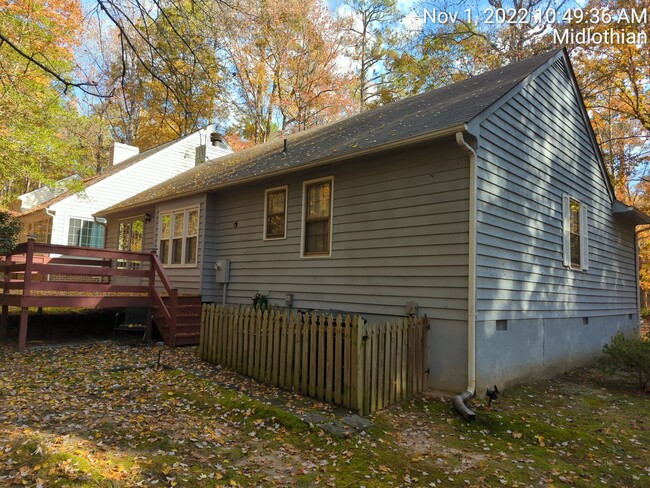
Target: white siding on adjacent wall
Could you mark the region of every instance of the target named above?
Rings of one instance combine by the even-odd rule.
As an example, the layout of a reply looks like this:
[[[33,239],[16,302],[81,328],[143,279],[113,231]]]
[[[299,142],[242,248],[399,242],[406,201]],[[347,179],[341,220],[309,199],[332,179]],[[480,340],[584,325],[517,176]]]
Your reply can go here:
[[[477,293],[478,297],[477,360],[479,389],[496,383],[503,386],[526,377],[561,371],[592,358],[617,330],[632,330],[637,322],[634,228],[613,218],[612,200],[570,79],[560,70],[550,67],[481,123],[478,153],[478,220]],[[563,198],[566,194],[575,198],[588,207],[588,270],[571,269],[563,264]]]
[[[128,198],[195,166],[195,150],[201,140],[198,132],[153,154],[148,157],[89,186],[83,191],[55,203],[50,207],[56,214],[53,222],[52,243],[59,244],[67,244],[69,218],[79,218],[91,220],[93,214]],[[210,146],[209,154],[213,157],[229,153]]]

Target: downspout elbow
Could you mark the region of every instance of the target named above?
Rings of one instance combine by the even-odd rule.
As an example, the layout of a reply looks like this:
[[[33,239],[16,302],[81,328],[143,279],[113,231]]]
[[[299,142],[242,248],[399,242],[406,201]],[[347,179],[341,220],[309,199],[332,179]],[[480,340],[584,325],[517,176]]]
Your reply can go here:
[[[460,394],[455,397],[452,402],[455,409],[462,417],[471,422],[471,421],[475,420],[476,415],[475,412],[470,409],[469,408],[466,403],[469,400],[474,396],[474,392],[467,390]]]

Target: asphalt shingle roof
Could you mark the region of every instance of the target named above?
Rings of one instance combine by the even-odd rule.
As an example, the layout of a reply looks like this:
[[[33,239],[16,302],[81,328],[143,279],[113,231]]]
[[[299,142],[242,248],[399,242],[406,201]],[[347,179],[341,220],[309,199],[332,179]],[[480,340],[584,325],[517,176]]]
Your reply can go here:
[[[268,174],[275,174],[345,156],[349,156],[388,144],[440,131],[467,123],[498,100],[560,51],[554,50],[462,81],[448,86],[388,104],[379,108],[363,112],[339,121],[287,136],[287,151],[283,152],[284,140],[279,138],[243,151],[224,156],[193,168],[169,180],[100,212],[101,215],[140,204],[213,189]]]

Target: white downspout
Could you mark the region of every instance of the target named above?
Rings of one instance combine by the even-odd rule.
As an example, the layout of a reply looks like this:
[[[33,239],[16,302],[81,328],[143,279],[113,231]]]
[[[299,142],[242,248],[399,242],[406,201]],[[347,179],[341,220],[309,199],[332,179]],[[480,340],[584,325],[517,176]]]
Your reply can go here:
[[[467,364],[468,380],[467,390],[454,398],[454,405],[457,411],[468,420],[474,420],[476,414],[466,406],[465,402],[474,396],[476,389],[476,271],[477,245],[477,155],[473,148],[464,140],[463,132],[458,131],[456,135],[456,143],[469,155],[470,167],[469,195],[468,252],[468,308],[467,351],[468,360]]]

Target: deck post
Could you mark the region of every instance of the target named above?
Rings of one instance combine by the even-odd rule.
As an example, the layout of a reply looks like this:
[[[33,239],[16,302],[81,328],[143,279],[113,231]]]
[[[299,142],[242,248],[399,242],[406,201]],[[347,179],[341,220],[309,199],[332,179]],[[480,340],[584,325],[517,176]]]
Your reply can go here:
[[[3,304],[1,313],[0,318],[0,340],[6,339],[8,330],[8,305]],[[9,287],[10,279],[10,274],[7,270],[7,267],[5,270],[3,280],[3,284],[2,295],[8,295],[10,291]],[[11,253],[7,253],[4,258],[4,265],[8,266],[12,264],[12,257]]]
[[[28,317],[29,309],[28,307],[22,307],[21,310],[19,330],[18,345],[18,350],[20,351],[24,350],[26,346],[27,334]]]
[[[28,236],[25,260],[25,266],[23,286],[23,298],[31,295],[31,285],[34,256],[35,236]],[[26,346],[29,308],[28,307],[21,307],[21,311],[19,327],[18,348],[20,351],[24,350]]]
[[[175,347],[176,343],[177,324],[178,310],[178,291],[176,288],[172,288],[169,298],[170,298],[170,322],[169,326],[170,340],[171,347]]]
[[[0,318],[0,340],[2,340],[6,339],[7,335],[8,323],[8,305],[2,305],[2,310]]]

